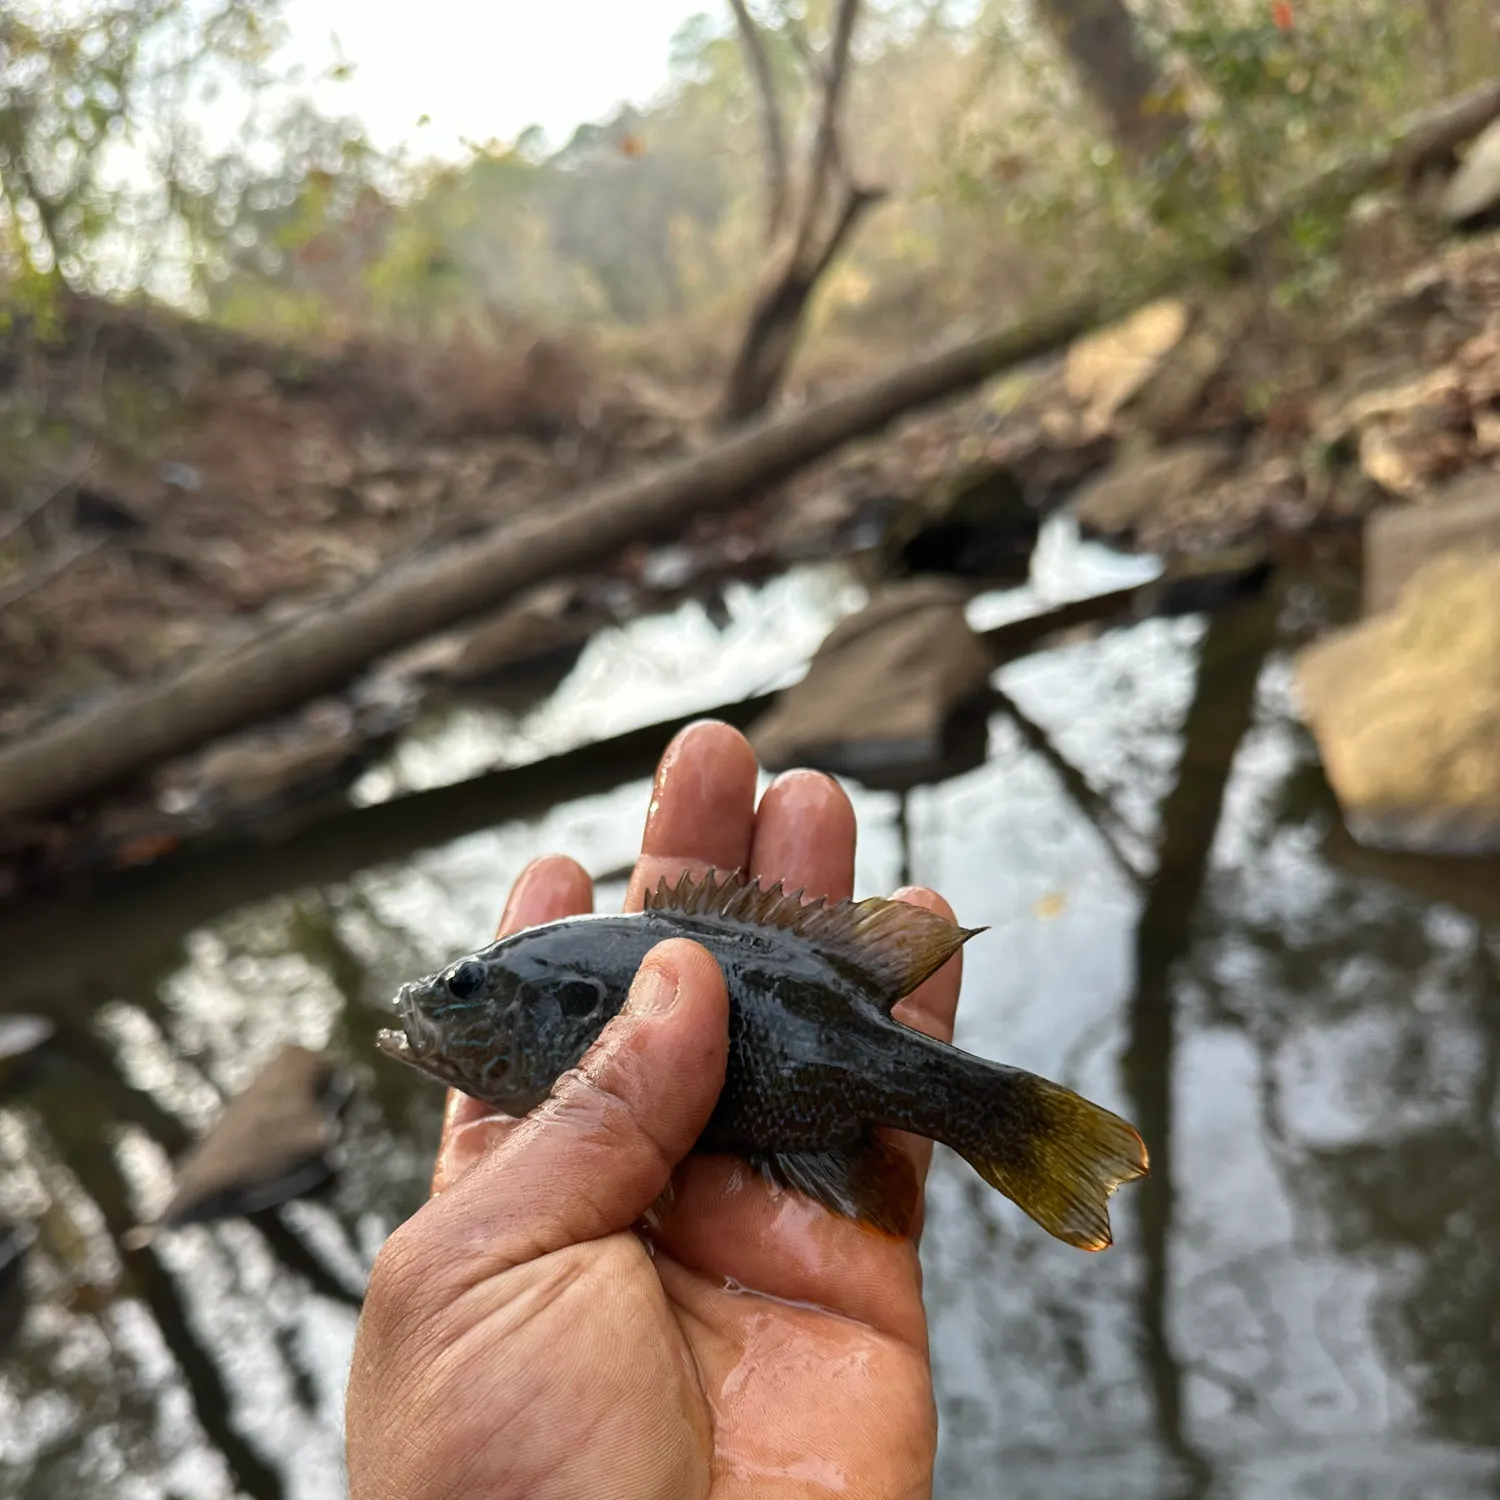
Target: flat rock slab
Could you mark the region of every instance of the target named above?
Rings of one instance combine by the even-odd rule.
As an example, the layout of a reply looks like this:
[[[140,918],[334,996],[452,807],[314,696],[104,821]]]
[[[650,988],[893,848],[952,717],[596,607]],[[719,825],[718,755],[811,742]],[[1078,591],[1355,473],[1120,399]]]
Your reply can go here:
[[[762,764],[773,771],[804,765],[854,777],[943,759],[948,729],[958,711],[985,695],[993,665],[991,654],[969,626],[964,608],[971,591],[943,579],[917,578],[884,587],[863,610],[838,624],[818,649],[803,680],[782,693],[773,707],[749,729],[749,738]]]
[[[160,1228],[252,1213],[289,1200],[327,1181],[334,1168],[329,1152],[334,1143],[338,1111],[347,1095],[348,1080],[331,1058],[290,1043],[277,1052],[246,1089],[229,1102],[218,1122],[179,1164],[175,1195],[153,1225],[133,1233],[133,1246],[144,1244]]]
[[[1363,610],[1368,617],[1393,608],[1410,579],[1437,555],[1446,552],[1480,553],[1500,551],[1500,472],[1471,474],[1442,491],[1425,504],[1379,510],[1370,518],[1365,531]]]
[[[1318,642],[1297,658],[1297,680],[1306,713],[1352,837],[1370,847],[1428,853],[1477,855],[1500,852],[1500,554],[1448,554],[1432,559],[1408,581],[1395,609]]]
[[[1235,451],[1229,443],[1206,439],[1184,441],[1167,447],[1117,459],[1104,473],[1080,487],[1071,505],[1083,534],[1128,541],[1150,516],[1194,496],[1221,478],[1235,462]]]

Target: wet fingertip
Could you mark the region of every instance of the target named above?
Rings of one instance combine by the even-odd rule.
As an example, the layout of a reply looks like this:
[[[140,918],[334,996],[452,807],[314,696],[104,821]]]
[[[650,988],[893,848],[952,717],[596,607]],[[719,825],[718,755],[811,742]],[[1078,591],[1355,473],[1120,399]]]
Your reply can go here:
[[[927,887],[912,885],[901,887],[892,893],[891,899],[921,907],[956,923],[956,916],[952,907],[944,897]]]
[[[659,760],[656,781],[658,789],[672,765],[688,750],[717,741],[717,753],[737,753],[742,750],[754,762],[754,754],[743,734],[721,719],[705,718],[692,721],[679,730],[670,740]]]
[[[497,929],[502,935],[517,928],[590,910],[593,898],[593,879],[579,862],[566,855],[549,854],[535,858],[525,866],[513,884]]]
[[[784,810],[811,817],[827,817],[830,812],[845,816],[852,825],[854,818],[852,802],[842,785],[832,776],[822,771],[805,768],[795,768],[778,774],[770,783],[761,798],[760,809],[762,813],[774,806],[778,812]]]

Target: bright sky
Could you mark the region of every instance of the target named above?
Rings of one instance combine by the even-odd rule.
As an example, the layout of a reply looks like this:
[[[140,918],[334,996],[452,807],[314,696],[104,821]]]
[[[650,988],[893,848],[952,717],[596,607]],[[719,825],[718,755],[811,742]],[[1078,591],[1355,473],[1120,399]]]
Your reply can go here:
[[[391,0],[288,0],[283,16],[290,33],[287,58],[315,72],[334,60],[334,35],[345,60],[355,66],[352,80],[319,88],[316,98],[323,109],[360,117],[377,147],[388,149],[407,141],[418,155],[462,155],[460,140],[514,139],[528,124],[541,124],[553,146],[562,144],[577,123],[605,115],[620,101],[644,102],[666,82],[669,39],[686,18],[699,11],[717,12],[722,0],[431,0],[406,6]],[[432,117],[428,126],[416,125],[423,113]]]

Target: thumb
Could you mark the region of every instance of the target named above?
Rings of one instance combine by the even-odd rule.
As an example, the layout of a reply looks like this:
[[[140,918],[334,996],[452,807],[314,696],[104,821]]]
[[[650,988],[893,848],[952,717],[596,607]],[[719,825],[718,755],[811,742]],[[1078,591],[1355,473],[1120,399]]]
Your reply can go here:
[[[609,1023],[579,1065],[560,1079],[548,1101],[506,1134],[462,1179],[430,1202],[403,1228],[440,1240],[450,1268],[471,1284],[557,1250],[624,1230],[641,1217],[666,1187],[674,1167],[688,1153],[710,1117],[723,1083],[727,1054],[728,1005],[722,974],[706,948],[676,938],[657,945],[642,962],[623,1011]]]

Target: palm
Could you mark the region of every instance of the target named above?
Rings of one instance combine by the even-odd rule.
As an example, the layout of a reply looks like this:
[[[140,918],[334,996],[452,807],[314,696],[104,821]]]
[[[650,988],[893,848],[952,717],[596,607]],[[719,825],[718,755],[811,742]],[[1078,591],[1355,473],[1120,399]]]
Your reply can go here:
[[[504,1424],[504,1442],[495,1440],[495,1402],[478,1403],[464,1449],[487,1455],[465,1494],[661,1496],[764,1496],[772,1479],[777,1495],[847,1491],[876,1499],[923,1494],[930,1478],[934,1435],[926,1355],[911,1252],[900,1278],[912,1290],[891,1307],[917,1335],[873,1326],[840,1310],[777,1302],[762,1294],[725,1288],[761,1268],[774,1283],[777,1257],[756,1252],[726,1255],[722,1269],[695,1271],[661,1248],[652,1256],[634,1235],[617,1235],[570,1254],[560,1290],[557,1264],[511,1272],[487,1326],[489,1339],[505,1338],[508,1369],[555,1367],[560,1348],[571,1348],[588,1368],[571,1381],[563,1425],[543,1400],[528,1402],[528,1413]],[[871,1288],[886,1278],[886,1268],[858,1263],[843,1262],[851,1286]],[[538,1297],[545,1282],[546,1318],[516,1319],[514,1311]],[[457,1391],[437,1397],[452,1409]]]
[[[918,1495],[930,1481],[935,1429],[917,1258],[911,1242],[884,1239],[832,1218],[815,1204],[773,1193],[757,1181],[726,1195],[722,1163],[690,1163],[680,1203],[663,1235],[654,1265],[696,1366],[713,1429],[713,1496],[764,1495],[767,1479],[802,1480],[809,1489],[877,1496]],[[870,1472],[871,1447],[879,1447],[879,1478]]]
[[[565,1417],[541,1405],[516,1419],[541,1467],[523,1474],[492,1472],[463,1493],[591,1493],[588,1476],[611,1476],[599,1493],[733,1496],[838,1491],[878,1498],[928,1493],[936,1432],[915,1240],[891,1238],[832,1215],[807,1199],[769,1189],[744,1163],[721,1157],[691,1157],[676,1170],[672,1206],[647,1236],[611,1234],[507,1272],[482,1294],[495,1298],[494,1316],[465,1316],[510,1370],[556,1363],[559,1349],[587,1344],[589,1365],[567,1392]],[[742,738],[722,726],[704,725],[680,738],[663,763],[626,907],[638,908],[643,891],[687,868],[739,869],[837,900],[852,893],[855,830],[852,808],[836,784],[809,774],[782,779],[755,805],[756,763]],[[533,864],[511,895],[501,932],[591,909],[591,882],[575,863],[558,857]],[[457,1179],[492,1142],[518,1125],[457,1094],[451,1095],[433,1184],[439,1190]],[[950,1037],[960,978],[957,957],[896,1009],[898,1017],[935,1035]],[[902,1138],[922,1177],[930,1157],[930,1143]],[[952,917],[941,898],[918,890],[906,896]],[[517,1313],[536,1302],[545,1308],[537,1317]]]

